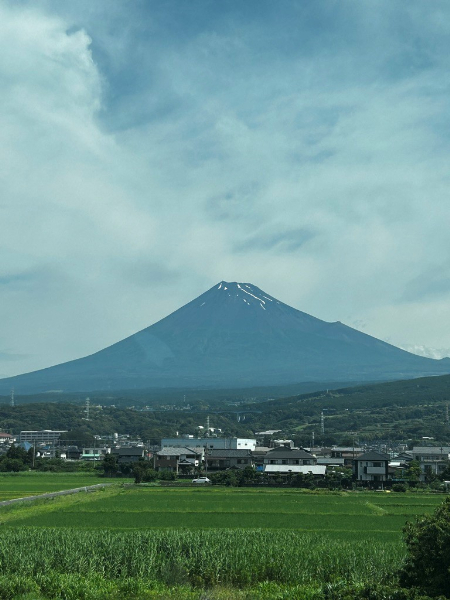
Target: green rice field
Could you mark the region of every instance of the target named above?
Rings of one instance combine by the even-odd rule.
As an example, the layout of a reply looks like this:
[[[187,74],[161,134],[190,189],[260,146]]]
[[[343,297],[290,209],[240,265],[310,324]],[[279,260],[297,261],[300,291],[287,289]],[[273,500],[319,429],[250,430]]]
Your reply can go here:
[[[118,481],[115,479],[100,478],[96,473],[53,473],[31,472],[21,472],[19,473],[0,473],[0,501],[65,490],[102,483]]]
[[[364,539],[390,541],[399,541],[404,523],[418,515],[432,512],[443,499],[442,495],[379,493],[375,492],[307,493],[301,490],[245,488],[178,488],[131,486],[116,484],[102,491],[11,507],[7,512],[0,510],[0,522],[9,527],[67,527],[79,529],[110,529],[131,530],[154,529],[255,529],[294,530],[299,532],[323,534],[336,539]]]
[[[426,493],[317,492],[295,489],[137,486],[117,479],[112,485],[92,491],[0,507],[1,544],[0,549],[0,598],[8,600],[116,600],[120,598],[198,600],[344,600],[369,597],[376,600],[390,597],[385,590],[396,590],[396,574],[406,556],[401,531],[406,521],[433,511],[444,499],[445,495]],[[3,494],[15,496],[94,484],[105,480],[87,475],[24,474],[17,477],[0,477]],[[382,587],[374,596],[373,585]]]

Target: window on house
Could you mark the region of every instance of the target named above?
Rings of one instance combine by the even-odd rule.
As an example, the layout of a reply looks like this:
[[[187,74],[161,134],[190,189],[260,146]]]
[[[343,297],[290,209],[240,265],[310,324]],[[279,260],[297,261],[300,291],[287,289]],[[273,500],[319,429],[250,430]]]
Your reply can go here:
[[[288,464],[288,461],[285,459],[283,459],[282,461],[282,465],[283,463],[284,465]]]
[[[382,467],[382,463],[380,462],[373,462],[373,467]]]

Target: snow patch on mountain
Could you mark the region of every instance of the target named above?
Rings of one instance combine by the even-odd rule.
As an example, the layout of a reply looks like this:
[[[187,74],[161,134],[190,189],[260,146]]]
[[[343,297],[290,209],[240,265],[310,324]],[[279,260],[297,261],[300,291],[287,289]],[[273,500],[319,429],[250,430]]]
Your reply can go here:
[[[450,348],[445,349],[441,348],[433,348],[422,345],[411,345],[406,344],[398,346],[402,349],[419,356],[440,360],[440,359],[450,357]]]

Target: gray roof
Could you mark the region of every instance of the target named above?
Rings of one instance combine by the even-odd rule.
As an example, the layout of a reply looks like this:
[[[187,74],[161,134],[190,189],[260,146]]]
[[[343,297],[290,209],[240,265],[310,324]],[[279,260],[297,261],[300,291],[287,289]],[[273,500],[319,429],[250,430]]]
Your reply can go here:
[[[445,455],[450,453],[450,447],[446,446],[437,446],[435,447],[414,447],[412,451],[411,450],[412,454],[435,454],[439,455],[441,454]]]
[[[123,456],[143,456],[144,454],[144,447],[128,447],[124,448],[113,448],[111,453]]]
[[[207,454],[207,458],[235,458],[250,457],[252,454],[251,450],[247,449],[211,449]]]
[[[380,453],[373,451],[369,451],[355,458],[355,460],[360,461],[389,461],[390,457],[386,454]]]
[[[304,459],[313,458],[312,454],[302,449],[293,449],[285,447],[280,447],[269,451],[266,455],[267,458],[281,458]]]
[[[343,452],[360,452],[364,449],[356,446],[344,447],[333,446],[330,451],[332,452],[336,451]]]
[[[168,456],[182,456],[180,455],[195,456],[202,453],[195,450],[187,447],[165,447],[158,451],[157,455],[161,457]]]

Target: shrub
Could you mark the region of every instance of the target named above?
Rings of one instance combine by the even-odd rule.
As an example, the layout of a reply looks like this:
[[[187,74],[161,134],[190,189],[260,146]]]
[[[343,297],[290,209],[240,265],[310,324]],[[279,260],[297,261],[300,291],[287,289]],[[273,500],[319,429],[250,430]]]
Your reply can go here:
[[[400,572],[400,583],[405,587],[422,589],[425,593],[434,596],[441,594],[446,595],[450,594],[450,496],[444,501],[432,515],[428,515],[418,518],[412,523],[407,523],[403,531],[407,549],[407,557],[404,565]]]
[[[396,483],[392,485],[392,491],[397,492],[403,492],[403,493],[407,491],[407,488],[406,484],[402,483]]]

